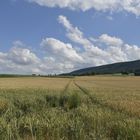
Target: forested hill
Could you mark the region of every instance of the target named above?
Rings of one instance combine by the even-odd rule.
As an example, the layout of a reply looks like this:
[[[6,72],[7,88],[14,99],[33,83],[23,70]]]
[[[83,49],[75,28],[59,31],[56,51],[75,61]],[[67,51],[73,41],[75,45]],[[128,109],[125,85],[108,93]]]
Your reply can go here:
[[[137,61],[123,62],[117,63],[105,65],[95,67],[91,67],[77,70],[66,74],[67,75],[87,75],[102,74],[113,74],[120,73],[124,74],[127,73],[125,74],[134,73],[140,73],[140,60],[135,60]]]

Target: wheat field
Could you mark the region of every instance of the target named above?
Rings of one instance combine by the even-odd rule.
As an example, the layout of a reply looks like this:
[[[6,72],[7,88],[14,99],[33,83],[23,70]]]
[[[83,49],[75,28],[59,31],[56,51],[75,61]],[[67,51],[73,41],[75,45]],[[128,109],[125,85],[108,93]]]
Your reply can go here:
[[[0,78],[0,140],[140,140],[140,87],[139,85],[140,81],[140,77],[128,76],[120,77],[122,76],[84,76],[82,77],[62,78],[32,77],[4,78]]]

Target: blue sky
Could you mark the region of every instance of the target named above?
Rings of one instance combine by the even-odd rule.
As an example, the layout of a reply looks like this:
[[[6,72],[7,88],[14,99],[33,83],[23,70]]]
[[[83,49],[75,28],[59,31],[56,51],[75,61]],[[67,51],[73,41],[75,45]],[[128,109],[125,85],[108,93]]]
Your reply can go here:
[[[111,3],[100,0],[100,4],[95,0],[94,2],[87,0],[87,3],[83,3],[77,4],[76,0],[72,3],[68,1],[66,4],[63,0],[57,0],[53,1],[49,0],[5,0],[0,2],[0,62],[1,64],[0,73],[40,73],[44,74],[51,73],[58,73],[70,71],[80,68],[105,64],[123,61],[127,61],[140,59],[140,48],[139,50],[140,43],[139,39],[140,35],[140,1],[138,0],[137,3],[133,0],[129,3],[125,0],[121,6],[118,2]],[[67,21],[72,27],[65,26]],[[137,4],[135,8],[134,4]],[[75,40],[76,37],[79,40]],[[76,60],[73,60],[74,56]]]

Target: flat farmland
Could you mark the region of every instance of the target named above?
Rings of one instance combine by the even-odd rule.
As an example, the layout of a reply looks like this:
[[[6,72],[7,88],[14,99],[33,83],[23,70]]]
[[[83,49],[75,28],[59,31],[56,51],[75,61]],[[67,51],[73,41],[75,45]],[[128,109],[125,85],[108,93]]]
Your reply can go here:
[[[53,78],[37,77],[21,77],[23,78],[17,77],[19,78],[1,78],[0,81],[0,88],[3,89],[16,89],[29,88],[36,89],[34,88],[38,89],[40,88],[47,89],[60,89],[60,90],[64,88],[66,85],[71,79],[69,78]]]
[[[140,87],[139,85],[140,81],[140,77],[126,76],[127,77],[111,76],[82,76],[84,77],[62,78],[32,77],[4,78],[0,78],[0,139],[3,140],[95,140],[140,140]]]

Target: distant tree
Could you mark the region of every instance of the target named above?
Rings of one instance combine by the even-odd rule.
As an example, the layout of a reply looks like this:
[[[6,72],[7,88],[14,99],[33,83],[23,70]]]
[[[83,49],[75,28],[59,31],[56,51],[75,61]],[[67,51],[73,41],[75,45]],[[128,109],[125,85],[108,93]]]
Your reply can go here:
[[[129,75],[129,72],[124,71],[120,73],[123,75]]]
[[[137,69],[134,73],[135,76],[140,76],[140,68],[138,71]]]
[[[91,72],[91,75],[96,75],[96,73],[95,72]]]
[[[36,76],[36,74],[32,74],[32,76]]]

